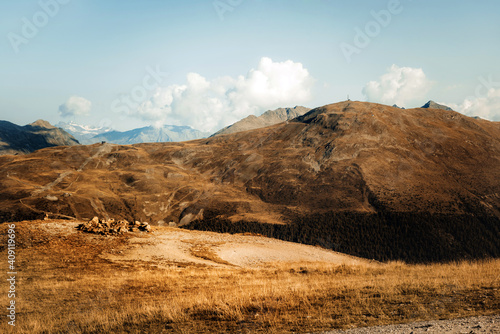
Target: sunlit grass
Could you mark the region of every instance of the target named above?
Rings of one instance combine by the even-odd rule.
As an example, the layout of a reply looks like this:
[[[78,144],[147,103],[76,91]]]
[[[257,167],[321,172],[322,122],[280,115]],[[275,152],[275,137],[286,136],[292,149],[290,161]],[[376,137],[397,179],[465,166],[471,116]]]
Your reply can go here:
[[[125,268],[99,258],[101,250],[119,246],[120,239],[111,239],[106,243],[96,244],[90,247],[75,236],[63,240],[55,239],[42,245],[19,250],[18,305],[15,332],[4,319],[0,325],[0,333],[94,333],[147,332],[198,333],[246,331],[272,333],[303,332],[424,320],[454,318],[479,315],[498,314],[500,310],[500,260],[422,265],[409,265],[399,262],[383,264],[341,265],[322,263],[269,264],[260,269],[220,268],[172,264],[169,269],[158,269],[140,263]],[[0,305],[7,305],[8,299],[5,293],[0,295]],[[0,282],[1,291],[6,291],[6,282]],[[200,247],[199,252],[212,257]],[[3,263],[0,269],[5,272]]]

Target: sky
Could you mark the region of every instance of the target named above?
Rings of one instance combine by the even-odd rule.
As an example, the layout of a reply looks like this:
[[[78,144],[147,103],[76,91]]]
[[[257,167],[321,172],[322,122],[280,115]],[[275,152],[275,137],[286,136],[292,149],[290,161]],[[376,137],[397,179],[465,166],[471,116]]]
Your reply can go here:
[[[418,108],[430,100],[448,105],[464,114],[500,122],[500,2],[496,0],[473,1],[384,0],[335,1],[331,0],[192,0],[187,1],[153,0],[19,0],[0,1],[0,119],[23,125],[42,118],[54,124],[62,121],[94,126],[108,126],[122,131],[148,125],[187,125],[199,130],[213,132],[251,114],[259,115],[266,110],[297,105],[316,107],[349,99]]]

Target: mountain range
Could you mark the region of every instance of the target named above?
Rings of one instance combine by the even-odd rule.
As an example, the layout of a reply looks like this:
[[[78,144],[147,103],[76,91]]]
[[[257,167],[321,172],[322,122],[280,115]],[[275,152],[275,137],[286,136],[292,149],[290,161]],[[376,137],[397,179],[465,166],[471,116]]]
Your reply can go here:
[[[98,127],[85,125],[81,125],[74,122],[58,122],[55,126],[62,129],[70,134],[78,140],[82,145],[93,144],[99,142],[99,140],[94,140],[93,138],[99,135],[109,132],[114,131],[111,127]]]
[[[20,126],[7,121],[0,121],[0,155],[11,154],[23,154],[30,153],[43,148],[64,145],[79,145],[79,142],[72,136],[63,130],[53,126],[49,123],[43,120],[39,120],[35,122],[24,126]]]
[[[192,229],[226,232],[253,232],[286,240],[317,245],[354,255],[379,260],[402,260],[410,262],[449,261],[500,256],[500,123],[471,118],[450,110],[430,108],[401,109],[380,104],[346,101],[313,109],[292,120],[262,128],[185,142],[120,145],[105,143],[83,146],[45,148],[26,156],[0,156],[0,217],[4,222],[43,217],[89,219],[96,215],[107,218],[147,221],[154,225],[170,224]]]
[[[151,126],[139,128],[121,132],[108,127],[91,127],[74,123],[65,123],[61,122],[56,125],[62,128],[79,140],[83,144],[93,144],[105,141],[116,144],[131,144],[153,142],[164,142],[185,141],[207,137],[210,133],[199,131],[187,126],[183,126],[165,125],[161,127],[155,127]]]
[[[59,122],[55,127],[43,120],[39,120],[33,124],[22,127],[5,121],[0,125],[1,141],[0,154],[23,154],[30,153],[35,150],[56,145],[73,145],[78,143],[86,145],[104,142],[125,145],[141,143],[168,142],[175,142],[186,141],[208,137],[211,133],[199,131],[187,126],[165,125],[161,127],[155,127],[151,126],[133,129],[128,131],[117,131],[109,127],[96,127],[85,125],[80,125],[73,122]],[[260,116],[251,115],[210,135],[215,136],[262,128],[291,120],[308,112],[310,108],[298,106],[291,108],[281,108],[266,111]],[[429,100],[422,108],[431,108],[447,110],[452,109]],[[14,133],[23,133],[20,136]],[[41,129],[45,129],[42,134]]]
[[[445,105],[439,104],[431,100],[421,107],[424,108],[441,109],[441,110],[452,111],[453,109]]]
[[[166,125],[158,128],[151,126],[135,129],[123,132],[113,131],[102,133],[93,137],[91,141],[98,142],[105,141],[110,143],[126,145],[140,143],[163,142],[176,142],[185,141],[207,137],[209,133],[196,130],[188,126],[182,126]]]
[[[204,138],[210,136],[210,132],[204,132],[185,126],[166,125],[159,127],[148,126],[121,132],[108,127],[97,127],[78,124],[74,122],[60,122],[54,126],[44,120],[40,120],[35,123],[22,127],[4,120],[0,126],[0,150],[1,154],[26,154],[42,148],[58,145],[73,145],[78,143],[86,145],[104,142],[125,145],[141,143],[168,142],[178,142]],[[226,134],[254,129],[272,125],[295,118],[311,109],[297,106],[293,108],[282,108],[267,111],[260,116],[252,115],[221,130],[212,135]],[[42,135],[39,129],[45,129]]]
[[[200,131],[187,126],[183,126],[165,125],[161,127],[155,127],[151,126],[134,129],[122,132],[104,127],[99,128],[69,123],[60,122],[56,125],[65,130],[76,138],[83,144],[92,144],[104,141],[111,143],[125,145],[130,144],[156,142],[175,142],[192,140],[218,135],[250,130],[265,127],[289,120],[302,115],[311,109],[309,108],[298,106],[292,108],[280,108],[273,110],[268,110],[259,116],[251,115],[243,119],[212,134]]]

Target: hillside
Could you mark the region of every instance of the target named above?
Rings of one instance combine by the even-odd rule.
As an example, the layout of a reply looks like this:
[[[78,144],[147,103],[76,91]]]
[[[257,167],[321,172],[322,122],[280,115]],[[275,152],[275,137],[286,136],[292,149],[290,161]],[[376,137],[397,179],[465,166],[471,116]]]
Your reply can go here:
[[[292,108],[280,108],[273,110],[269,110],[265,112],[259,116],[251,115],[239,121],[216,132],[211,136],[234,133],[243,131],[252,130],[269,126],[284,122],[295,118],[304,114],[312,109],[300,106],[299,106]]]
[[[467,117],[455,112],[437,109],[402,109],[376,104],[346,101],[314,109],[295,120],[260,129],[180,143],[161,143],[126,146],[108,144],[44,149],[25,157],[0,157],[0,214],[3,221],[42,218],[47,214],[52,218],[71,217],[83,219],[95,216],[145,220],[155,225],[169,224],[199,229],[227,232],[251,231],[285,240],[317,245],[354,255],[381,260],[400,259],[412,262],[443,261],[464,258],[500,257],[500,124]]]
[[[43,120],[39,120],[35,122],[24,126],[19,126],[7,121],[0,121],[0,155],[11,154],[23,154],[30,153],[39,149],[55,146],[59,146],[78,145],[79,143],[75,138],[63,130],[53,126],[49,123]]]

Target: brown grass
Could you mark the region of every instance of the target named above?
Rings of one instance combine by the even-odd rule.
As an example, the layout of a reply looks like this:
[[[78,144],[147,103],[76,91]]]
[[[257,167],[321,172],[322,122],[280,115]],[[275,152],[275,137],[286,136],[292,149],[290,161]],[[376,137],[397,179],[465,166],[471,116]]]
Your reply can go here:
[[[19,250],[18,256],[17,317],[15,332],[8,326],[4,315],[0,324],[0,333],[211,333],[252,333],[256,332],[271,333],[303,332],[424,320],[452,318],[500,313],[500,260],[426,265],[407,265],[403,263],[373,264],[350,266],[319,263],[271,264],[261,269],[226,269],[172,264],[169,269],[158,269],[139,263],[126,267],[107,262],[98,256],[100,252],[119,248],[126,238],[106,238],[104,242],[80,234],[49,239],[40,234],[40,242]],[[213,257],[200,246],[193,250],[200,256]],[[7,293],[1,293],[0,305],[8,305]],[[0,283],[1,292],[7,290],[3,279]],[[0,261],[2,272],[6,272],[4,261]],[[6,259],[5,249],[0,255]]]

